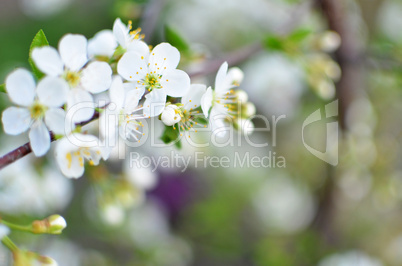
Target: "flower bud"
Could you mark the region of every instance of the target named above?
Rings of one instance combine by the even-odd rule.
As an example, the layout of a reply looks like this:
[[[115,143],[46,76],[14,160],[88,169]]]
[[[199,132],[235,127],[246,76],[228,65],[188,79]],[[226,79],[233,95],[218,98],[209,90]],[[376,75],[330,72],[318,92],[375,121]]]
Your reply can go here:
[[[242,114],[241,112],[242,117],[247,118],[251,117],[251,116],[255,115],[256,111],[255,105],[254,104],[250,102],[246,102],[243,106],[242,104]]]
[[[175,105],[168,105],[164,110],[162,113],[161,118],[163,123],[167,126],[172,126],[177,123],[181,120],[181,116],[179,114],[178,107]]]
[[[319,46],[322,51],[327,52],[333,52],[338,49],[341,43],[341,39],[338,33],[337,33],[333,31],[327,31],[320,36],[319,42]]]
[[[248,95],[245,91],[241,90],[237,90],[235,93],[237,98],[237,102],[238,100],[239,102],[244,103],[248,101]]]
[[[23,249],[17,249],[17,250],[13,252],[14,262],[14,266],[35,266],[39,265],[44,266],[57,266],[58,264],[55,260],[49,257],[41,255],[31,251],[21,250]]]
[[[236,67],[233,67],[229,69],[227,75],[232,82],[232,86],[233,85],[239,86],[243,80],[244,76],[244,75],[243,71]]]
[[[47,218],[42,220],[37,220],[32,223],[32,232],[36,234],[40,234],[44,233],[51,234],[61,234],[63,229],[66,228],[67,225],[65,220],[62,216],[58,215],[52,215]]]
[[[241,134],[246,135],[250,135],[252,132],[253,134],[254,128],[255,128],[253,123],[250,119],[238,118],[234,123],[234,128],[238,130]]]

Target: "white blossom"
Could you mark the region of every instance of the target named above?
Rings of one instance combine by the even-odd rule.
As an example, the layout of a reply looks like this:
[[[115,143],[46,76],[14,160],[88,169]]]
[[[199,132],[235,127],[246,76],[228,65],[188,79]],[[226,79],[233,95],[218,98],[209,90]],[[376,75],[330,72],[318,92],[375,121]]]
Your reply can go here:
[[[58,50],[50,46],[46,46],[34,49],[32,53],[32,58],[38,68],[47,75],[53,77],[58,77],[70,86],[67,101],[67,109],[70,110],[72,106],[85,102],[93,104],[93,97],[90,93],[99,93],[109,89],[111,82],[112,71],[110,66],[105,62],[92,62],[88,63],[87,48],[87,41],[85,37],[81,35],[67,34],[60,40]],[[94,108],[81,108],[73,115],[73,122],[77,123],[89,120],[93,116]]]
[[[135,84],[137,88],[144,88],[150,92],[145,96],[144,109],[144,116],[153,117],[161,114],[165,107],[166,101],[166,96],[181,97],[186,94],[190,86],[190,79],[187,73],[176,68],[180,60],[180,53],[176,48],[167,43],[161,43],[154,48],[151,52],[139,52],[128,52],[123,55],[118,64],[117,69],[118,73],[125,79]]]
[[[46,77],[39,82],[37,86],[31,73],[24,69],[17,69],[8,76],[6,80],[6,88],[11,101],[19,105],[21,107],[10,107],[5,110],[2,115],[2,120],[5,133],[12,135],[17,135],[22,133],[30,128],[29,134],[30,144],[33,151],[36,156],[42,156],[49,150],[51,141],[49,130],[56,134],[65,134],[64,122],[65,112],[59,107],[65,103],[67,99],[68,87],[65,83],[54,77]]]
[[[123,83],[123,82],[120,76],[115,76],[113,80],[109,93],[111,101],[105,111],[101,114],[100,121],[100,132],[103,137],[108,139],[108,144],[117,144],[116,139],[115,139],[118,134],[125,140],[131,137],[138,141],[137,135],[142,135],[140,129],[143,125],[140,120],[147,118],[142,114],[137,113],[142,110],[142,107],[138,105],[141,98],[144,93],[144,88],[133,87],[133,83]]]
[[[65,176],[73,178],[78,178],[82,176],[84,172],[84,160],[88,160],[90,165],[98,165],[101,158],[106,159],[107,155],[104,149],[100,145],[99,139],[94,136],[90,135],[86,135],[78,133],[72,133],[72,134],[63,139],[58,142],[56,147],[55,154],[56,160],[60,169]]]

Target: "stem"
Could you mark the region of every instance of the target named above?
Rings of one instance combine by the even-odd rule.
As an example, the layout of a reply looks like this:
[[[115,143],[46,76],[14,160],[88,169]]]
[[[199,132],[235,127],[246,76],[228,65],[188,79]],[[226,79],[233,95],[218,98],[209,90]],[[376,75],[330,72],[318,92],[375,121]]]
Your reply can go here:
[[[14,224],[3,220],[0,220],[0,224],[1,223],[5,225],[11,229],[22,231],[28,232],[32,233],[32,226],[30,225],[24,225],[26,226]]]
[[[1,242],[11,251],[14,252],[18,251],[18,248],[14,243],[8,236],[4,236]]]

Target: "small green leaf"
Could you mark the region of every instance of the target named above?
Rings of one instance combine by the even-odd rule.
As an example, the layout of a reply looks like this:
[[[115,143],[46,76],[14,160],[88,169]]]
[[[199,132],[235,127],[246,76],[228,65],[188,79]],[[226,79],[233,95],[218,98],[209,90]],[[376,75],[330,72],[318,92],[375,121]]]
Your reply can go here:
[[[33,49],[39,47],[48,46],[49,44],[47,39],[43,31],[44,30],[39,30],[39,31],[35,36],[31,44],[29,54],[29,62],[31,66],[33,72],[35,76],[39,79],[43,77],[44,75],[36,66],[32,59],[32,53]]]
[[[312,32],[310,29],[297,29],[289,35],[288,39],[289,41],[299,43],[306,39]]]
[[[167,25],[165,25],[165,37],[166,41],[176,48],[181,52],[189,52],[190,48],[189,44],[185,40],[176,30]]]
[[[268,35],[264,41],[265,47],[270,50],[283,51],[284,49],[284,40],[276,36],[270,35],[269,36]]]
[[[0,92],[7,93],[6,90],[6,88],[5,84],[1,84],[0,87]]]
[[[177,127],[173,128],[173,126],[165,126],[165,129],[161,137],[160,138],[165,144],[169,144],[173,142],[174,142],[175,146],[179,149],[181,148],[180,136],[180,132],[178,128]]]

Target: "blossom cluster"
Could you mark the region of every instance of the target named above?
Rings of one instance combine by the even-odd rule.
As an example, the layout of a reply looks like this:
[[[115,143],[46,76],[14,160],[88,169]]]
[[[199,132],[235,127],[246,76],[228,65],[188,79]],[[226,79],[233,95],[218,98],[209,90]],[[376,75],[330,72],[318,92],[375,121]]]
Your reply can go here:
[[[158,117],[167,127],[171,127],[181,135],[188,130],[197,131],[197,125],[205,127],[207,117],[212,130],[217,130],[219,135],[224,135],[226,131],[218,129],[230,125],[246,134],[250,133],[253,127],[251,121],[245,126],[245,121],[255,113],[255,106],[248,101],[245,91],[236,90],[243,78],[243,72],[237,68],[228,69],[228,64],[224,62],[217,73],[214,89],[202,84],[192,84],[189,76],[185,71],[177,69],[180,61],[180,51],[168,43],[161,43],[152,48],[145,43],[140,29],[133,30],[131,22],[126,25],[119,18],[114,21],[113,30],[102,30],[89,40],[79,34],[67,34],[59,41],[58,49],[48,46],[34,48],[31,52],[32,61],[43,76],[37,80],[31,72],[22,68],[14,70],[5,80],[6,89],[11,101],[17,105],[6,109],[2,115],[4,131],[11,135],[17,135],[29,130],[30,145],[35,156],[44,156],[49,150],[52,139],[56,139],[55,157],[61,171],[67,177],[77,178],[83,175],[85,160],[91,165],[98,165],[101,159],[106,160],[116,138],[139,141],[142,134],[143,120]],[[81,126],[99,117],[99,137],[83,132]],[[107,99],[102,103],[95,99]]]

